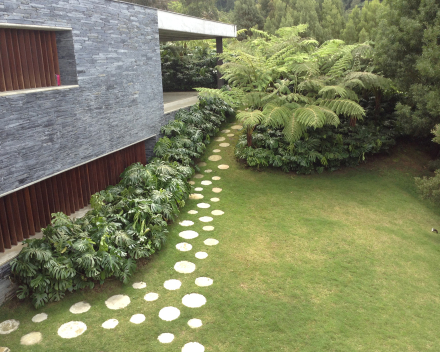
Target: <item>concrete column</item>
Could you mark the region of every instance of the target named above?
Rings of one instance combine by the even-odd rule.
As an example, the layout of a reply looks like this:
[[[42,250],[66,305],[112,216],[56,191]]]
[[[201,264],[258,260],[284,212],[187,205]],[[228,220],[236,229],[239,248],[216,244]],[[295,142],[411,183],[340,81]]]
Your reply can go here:
[[[217,54],[219,54],[223,53],[223,48],[222,37],[217,37],[216,40],[216,48]],[[217,72],[217,76],[218,88],[219,89],[224,86],[224,81],[225,80],[221,79],[221,75],[220,72]],[[217,65],[222,65],[223,63],[223,61],[219,59],[218,60]]]

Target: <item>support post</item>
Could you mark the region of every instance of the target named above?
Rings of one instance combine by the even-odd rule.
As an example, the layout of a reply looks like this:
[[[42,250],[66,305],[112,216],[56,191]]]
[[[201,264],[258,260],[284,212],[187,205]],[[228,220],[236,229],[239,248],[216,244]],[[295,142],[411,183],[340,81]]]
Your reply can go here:
[[[216,40],[216,48],[217,54],[219,54],[223,53],[223,48],[222,37],[217,37]],[[222,88],[224,85],[224,81],[225,80],[221,79],[221,74],[218,70],[217,72],[217,77],[218,89]],[[223,61],[219,59],[218,58],[217,65],[219,66],[223,64]]]

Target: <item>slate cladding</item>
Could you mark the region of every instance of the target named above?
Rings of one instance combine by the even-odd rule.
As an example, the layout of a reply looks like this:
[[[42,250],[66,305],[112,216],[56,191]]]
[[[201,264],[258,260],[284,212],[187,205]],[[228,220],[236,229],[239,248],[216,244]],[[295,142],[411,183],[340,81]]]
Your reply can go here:
[[[158,25],[156,10],[130,4],[101,0],[5,0],[0,3],[0,23],[8,23],[72,28],[72,32],[58,32],[57,37],[62,85],[75,84],[80,86],[68,89],[6,96],[0,96],[0,195],[106,154],[157,135],[164,120]]]

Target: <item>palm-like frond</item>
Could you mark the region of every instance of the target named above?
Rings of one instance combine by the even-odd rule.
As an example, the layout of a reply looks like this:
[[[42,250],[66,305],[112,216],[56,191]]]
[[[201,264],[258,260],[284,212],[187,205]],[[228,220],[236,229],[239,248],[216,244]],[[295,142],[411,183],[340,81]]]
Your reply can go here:
[[[284,105],[280,106],[273,104],[267,104],[264,108],[263,112],[264,120],[264,124],[268,126],[276,128],[284,126],[286,121],[291,115],[291,111],[288,107]]]
[[[362,119],[365,114],[365,110],[357,103],[351,100],[345,99],[335,99],[333,100],[324,100],[318,101],[320,106],[325,107],[336,113],[338,115],[342,115],[358,119]]]
[[[351,100],[358,101],[358,98],[356,93],[350,89],[342,86],[340,85],[333,85],[331,86],[326,86],[321,89],[318,93],[318,95],[325,99],[333,99],[339,97],[345,99],[349,99]]]
[[[264,119],[264,116],[261,110],[255,110],[253,111],[239,111],[236,117],[238,121],[242,122],[244,127],[249,129],[249,128],[253,129],[256,125],[260,124]]]

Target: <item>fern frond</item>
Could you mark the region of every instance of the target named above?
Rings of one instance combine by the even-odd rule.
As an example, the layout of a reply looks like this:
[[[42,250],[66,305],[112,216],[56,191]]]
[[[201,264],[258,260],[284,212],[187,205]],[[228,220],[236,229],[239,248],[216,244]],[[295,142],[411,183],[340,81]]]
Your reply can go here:
[[[357,103],[353,101],[346,99],[335,99],[333,100],[323,100],[319,101],[319,105],[327,108],[333,111],[338,115],[342,115],[359,119],[362,119],[366,114],[364,109]]]
[[[351,100],[358,101],[358,97],[356,93],[350,89],[344,87],[340,85],[335,85],[331,86],[325,86],[317,93],[325,99],[334,99],[338,97],[345,99],[349,99]]]
[[[237,115],[237,120],[243,123],[243,127],[248,128],[253,128],[259,124],[264,120],[264,117],[263,113],[259,110],[255,110],[253,111],[239,111]]]
[[[270,103],[265,106],[263,111],[264,119],[264,124],[268,126],[276,128],[284,126],[286,121],[291,115],[291,111],[286,105],[278,106]]]

